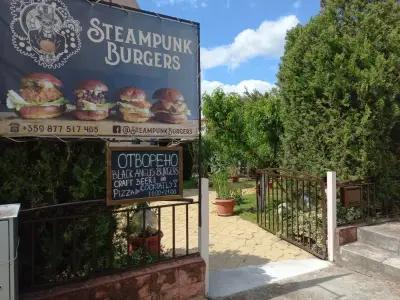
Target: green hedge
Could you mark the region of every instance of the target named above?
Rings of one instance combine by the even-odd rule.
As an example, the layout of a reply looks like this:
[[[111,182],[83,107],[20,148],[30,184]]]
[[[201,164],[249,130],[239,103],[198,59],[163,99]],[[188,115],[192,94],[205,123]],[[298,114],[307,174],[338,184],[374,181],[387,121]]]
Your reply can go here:
[[[336,170],[341,180],[353,180],[369,178],[378,182],[380,187],[398,174],[400,156],[393,138],[396,134],[396,126],[399,122],[400,80],[400,5],[394,0],[383,1],[379,0],[330,0],[321,14],[313,19],[306,25],[297,27],[288,33],[287,42],[278,77],[283,110],[282,117],[284,127],[283,148],[283,164],[287,167],[323,175],[329,169]]]
[[[59,141],[36,141],[16,143],[11,141],[7,143],[3,140],[0,144],[0,203],[22,203],[23,207],[34,207],[74,201],[93,199],[100,199],[105,197],[106,182],[105,163],[105,143],[93,140],[85,141],[73,141],[66,143]]]

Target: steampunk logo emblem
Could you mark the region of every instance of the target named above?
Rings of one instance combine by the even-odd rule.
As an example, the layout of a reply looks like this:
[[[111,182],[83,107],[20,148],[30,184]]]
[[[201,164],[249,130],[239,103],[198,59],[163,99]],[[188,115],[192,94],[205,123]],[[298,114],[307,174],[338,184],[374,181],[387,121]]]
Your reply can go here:
[[[45,68],[52,69],[56,69],[62,67],[72,55],[77,54],[81,47],[80,33],[82,29],[79,22],[73,19],[64,3],[60,0],[11,0],[10,5],[12,20],[10,26],[12,34],[12,42],[15,49],[23,55],[30,57],[39,65]]]

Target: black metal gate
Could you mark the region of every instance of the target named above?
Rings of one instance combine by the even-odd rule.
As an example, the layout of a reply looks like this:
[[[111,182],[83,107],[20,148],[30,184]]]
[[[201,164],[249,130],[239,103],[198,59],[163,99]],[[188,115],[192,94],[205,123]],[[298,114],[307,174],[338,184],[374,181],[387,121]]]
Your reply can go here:
[[[325,179],[309,175],[304,173],[280,169],[266,169],[258,171],[257,178],[257,221],[259,226],[287,241],[307,251],[320,258],[327,259],[327,229]]]

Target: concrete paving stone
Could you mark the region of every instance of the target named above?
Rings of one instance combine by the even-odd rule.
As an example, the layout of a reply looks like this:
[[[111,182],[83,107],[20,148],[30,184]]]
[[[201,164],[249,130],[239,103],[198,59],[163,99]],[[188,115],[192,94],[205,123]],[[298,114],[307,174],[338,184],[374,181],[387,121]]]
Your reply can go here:
[[[383,262],[384,270],[385,275],[389,277],[388,278],[398,281],[400,280],[400,258],[398,257],[393,257],[388,259]]]
[[[400,299],[400,286],[396,283],[370,277],[335,266],[334,266],[317,271],[264,285],[261,287],[250,290],[240,292],[236,294],[212,299],[237,300],[255,300],[259,299],[288,300],[298,300],[302,299],[313,300],[332,300],[336,299],[351,300],[396,300]]]
[[[236,294],[245,291],[250,291],[255,288],[262,287],[268,284],[310,272],[316,271],[331,266],[328,262],[313,258],[312,259],[300,260],[292,260],[280,262],[269,262],[261,265],[241,267],[237,269],[215,271],[210,274],[210,291],[209,295],[212,297],[222,297]]]
[[[302,259],[312,257],[312,255],[281,239],[259,227],[258,225],[242,219],[238,216],[224,217],[219,217],[216,212],[215,206],[211,204],[215,198],[215,192],[210,192],[210,215],[209,219],[210,225],[210,235],[209,239],[210,245],[210,269],[222,269],[256,264],[263,264],[270,261],[293,259]],[[197,247],[198,226],[197,222],[198,210],[197,205],[189,205],[189,246],[192,251],[196,251]],[[176,208],[176,244],[182,248],[186,247],[186,225],[185,208]],[[164,235],[162,243],[165,249],[172,249],[172,209],[167,209],[163,211],[162,220],[162,228]],[[185,191],[184,195],[193,195],[197,191]],[[197,201],[197,196],[193,196],[193,200]]]

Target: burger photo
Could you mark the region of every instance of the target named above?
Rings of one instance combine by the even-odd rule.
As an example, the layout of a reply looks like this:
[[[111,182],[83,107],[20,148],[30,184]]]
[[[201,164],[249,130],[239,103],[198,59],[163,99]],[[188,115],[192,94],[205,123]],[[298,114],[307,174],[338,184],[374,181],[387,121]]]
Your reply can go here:
[[[125,87],[120,92],[120,100],[118,103],[120,113],[123,120],[127,122],[140,123],[147,122],[151,118],[151,114],[150,109],[151,105],[146,99],[146,95],[144,91],[140,89],[133,87]]]
[[[23,77],[21,81],[21,87],[18,93],[12,90],[8,91],[7,102],[7,107],[10,109],[14,109],[21,118],[28,119],[46,119],[58,117],[64,113],[67,103],[60,89],[62,86],[62,82],[51,74],[43,73],[33,73]]]
[[[154,119],[161,122],[165,123],[176,124],[180,124],[185,122],[190,114],[190,111],[184,101],[184,97],[178,90],[170,88],[162,88],[155,91],[153,95],[153,99],[158,100],[152,106],[151,110],[154,114]]]
[[[103,120],[109,117],[110,110],[114,105],[106,102],[106,94],[108,91],[108,87],[102,82],[98,80],[87,80],[80,83],[74,92],[76,99],[76,108],[74,114],[77,119],[87,121],[96,121]]]

